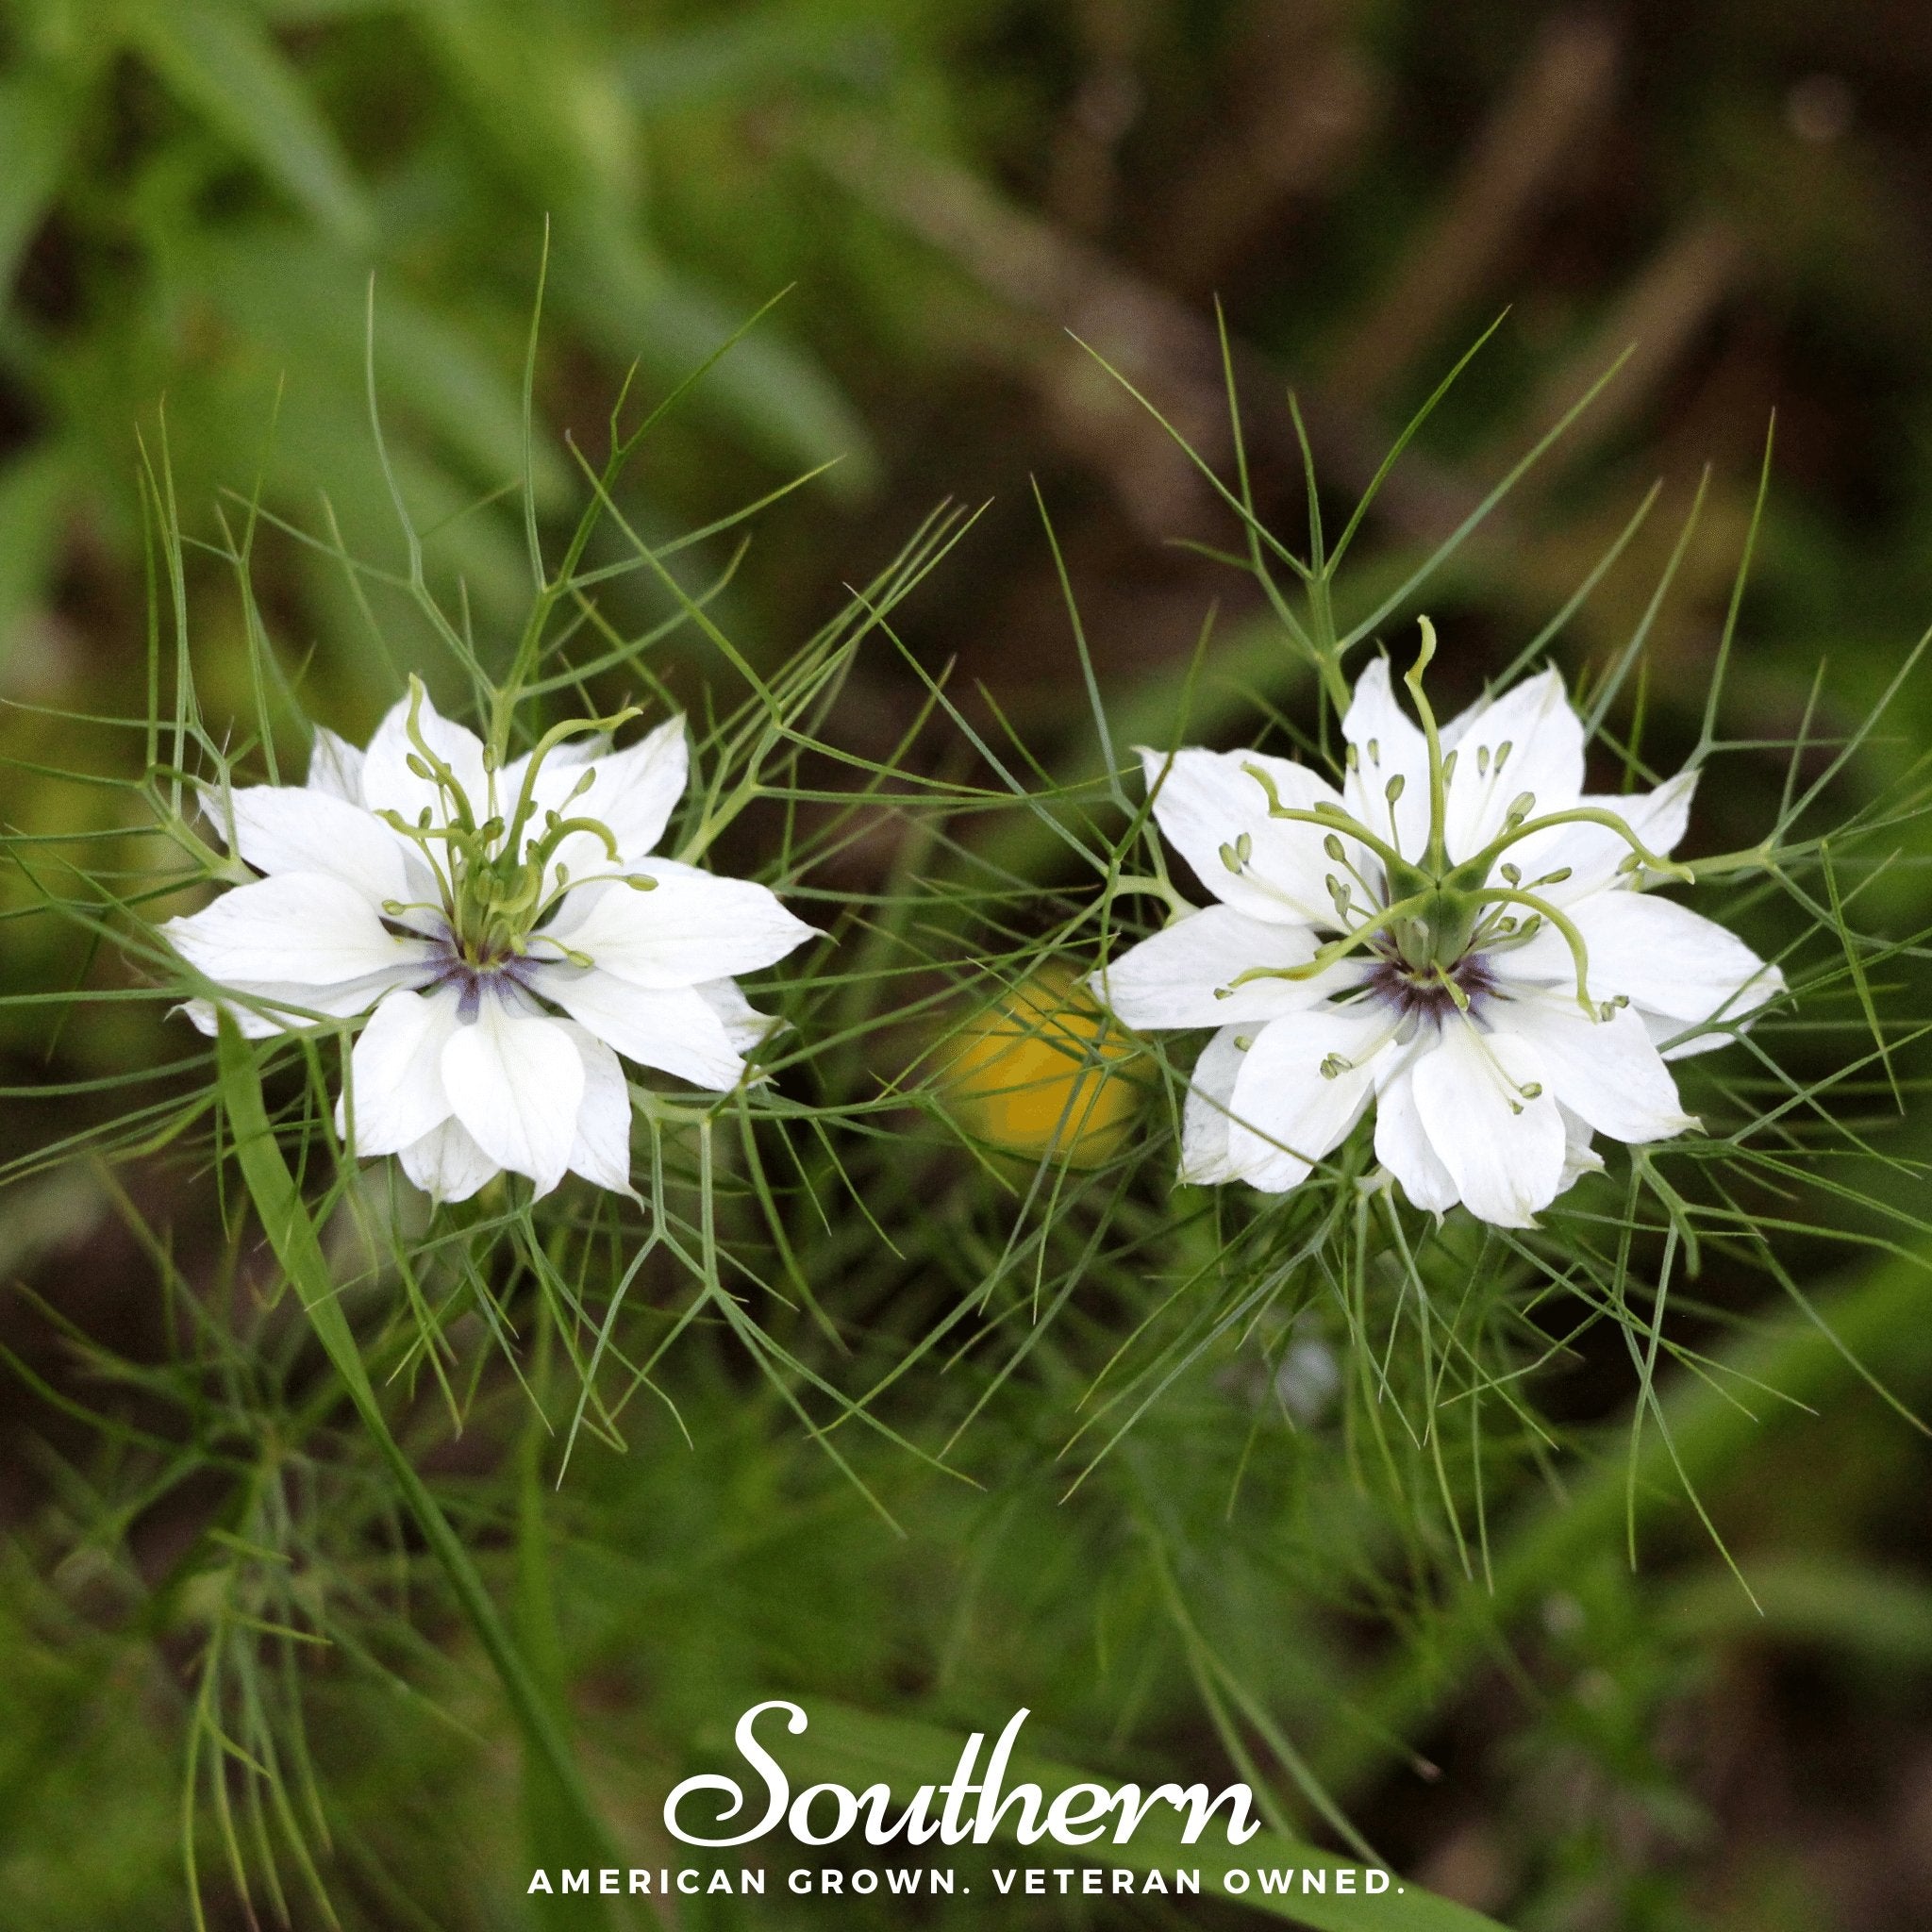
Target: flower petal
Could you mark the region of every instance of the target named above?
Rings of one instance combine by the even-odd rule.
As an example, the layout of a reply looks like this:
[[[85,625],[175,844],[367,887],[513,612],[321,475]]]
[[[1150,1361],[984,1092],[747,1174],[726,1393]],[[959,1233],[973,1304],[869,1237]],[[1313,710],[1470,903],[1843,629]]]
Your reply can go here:
[[[393,810],[413,825],[426,808],[435,825],[446,823],[452,816],[451,802],[435,781],[413,771],[409,762],[422,757],[408,732],[412,699],[405,698],[392,707],[377,728],[364,757],[361,777],[363,802],[371,811]],[[441,716],[425,694],[416,723],[424,743],[448,767],[478,824],[491,816],[490,792],[481,741],[471,730]]]
[[[1557,1102],[1546,1085],[1541,1061],[1528,1044],[1506,1034],[1482,1035],[1472,1022],[1457,1019],[1443,1025],[1434,1047],[1417,1057],[1411,1075],[1418,1116],[1438,1158],[1454,1179],[1460,1200],[1480,1219],[1503,1226],[1526,1227],[1558,1191],[1565,1162],[1566,1136]],[[1544,1090],[1533,1099],[1524,1099],[1521,1090],[1541,1085]]]
[[[1325,1008],[1275,1020],[1257,1029],[1236,1079],[1228,1141],[1230,1161],[1245,1181],[1265,1191],[1283,1191],[1299,1183],[1349,1132],[1372,1098],[1376,1043],[1388,1027],[1378,1008]],[[1335,1059],[1344,1063],[1333,1074],[1323,1070]]]
[[[763,1041],[783,1024],[777,1017],[753,1008],[735,980],[727,978],[699,984],[693,989],[717,1014],[733,1049],[744,1054]]]
[[[367,810],[323,791],[292,787],[261,786],[207,794],[204,808],[229,839],[234,851],[250,865],[270,876],[290,873],[322,874],[354,886],[375,908],[417,898],[408,879],[408,845],[395,831]]]
[[[489,1158],[461,1124],[452,1117],[416,1141],[399,1150],[398,1159],[409,1180],[439,1202],[456,1202],[468,1199],[503,1171],[499,1164]]]
[[[593,885],[571,893],[552,932],[558,941],[590,957],[595,967],[639,986],[657,989],[687,987],[769,966],[813,935],[813,929],[792,915],[770,890],[753,882],[720,877],[674,861],[652,858],[647,867],[656,888],[644,891],[625,885]]]
[[[228,1013],[245,1038],[265,1038],[321,1023],[305,1016],[310,1014],[344,1020],[365,1011],[395,988],[425,976],[421,963],[408,959],[379,973],[323,988],[295,986],[285,982],[252,981],[232,990],[267,1008],[265,1012],[233,999],[186,1001],[180,1008],[199,1030],[212,1037],[218,1031],[217,1008]]]
[[[441,1062],[442,1085],[453,1113],[486,1155],[504,1168],[530,1176],[540,1196],[555,1188],[569,1166],[585,1084],[584,1059],[559,1024],[550,1019],[513,1011],[504,999],[487,993],[480,999],[475,1022],[458,1025],[445,1042]]]
[[[1403,709],[1393,691],[1390,663],[1379,657],[1362,673],[1342,723],[1342,735],[1355,754],[1343,780],[1343,799],[1349,810],[1367,829],[1391,841],[1406,857],[1419,858],[1426,842],[1429,813],[1428,758],[1424,734]],[[1399,776],[1403,784],[1392,806],[1388,795],[1390,784]]]
[[[1648,893],[1622,891],[1595,894],[1576,905],[1570,913],[1588,947],[1590,992],[1600,1001],[1624,996],[1645,1011],[1690,1024],[1721,1019],[1729,1029],[1784,990],[1780,969],[1764,961],[1724,927],[1674,902]],[[1508,976],[1561,978],[1570,973],[1569,954],[1556,935],[1545,930],[1515,954],[1499,956]]]
[[[1586,1174],[1604,1171],[1604,1161],[1591,1148],[1591,1130],[1588,1123],[1558,1102],[1566,1135],[1565,1158],[1557,1191],[1560,1195]]]
[[[603,1189],[630,1193],[632,1108],[626,1078],[617,1055],[586,1028],[567,1020],[556,1023],[575,1042],[583,1063],[585,1082],[569,1164],[572,1171]]]
[[[1543,1077],[1556,1098],[1594,1129],[1630,1144],[1669,1139],[1698,1124],[1681,1108],[1674,1081],[1635,1010],[1616,1008],[1607,1020],[1591,1020],[1572,997],[1555,991],[1491,1002],[1483,1014],[1495,1038],[1507,1034],[1527,1042],[1543,1068]]]
[[[1139,1029],[1220,1025],[1244,1021],[1265,1021],[1313,1006],[1358,980],[1362,969],[1351,959],[1310,980],[1257,979],[1227,991],[1235,976],[1252,968],[1294,968],[1308,964],[1319,944],[1309,928],[1256,919],[1219,904],[1195,912],[1136,944],[1092,976],[1093,989],[1122,1023]]]
[[[1552,669],[1514,686],[1495,699],[1479,700],[1441,729],[1443,751],[1456,753],[1456,765],[1447,786],[1446,841],[1450,859],[1459,861],[1483,848],[1498,836],[1510,805],[1524,792],[1532,795],[1534,816],[1575,807],[1581,795],[1584,774],[1584,726],[1570,704],[1560,676]]]
[[[351,1060],[352,1080],[337,1108],[337,1127],[352,1140],[355,1153],[366,1157],[396,1152],[423,1139],[452,1114],[443,1088],[440,1067],[443,1050],[458,1024],[459,997],[454,987],[425,994],[405,990],[390,992],[376,1008],[356,1042]]]
[[[228,891],[199,912],[168,921],[160,929],[183,958],[212,981],[247,990],[261,982],[321,989],[408,966],[425,957],[421,942],[399,939],[386,930],[366,894],[340,878],[313,873],[286,873]]]
[[[1377,1158],[1398,1181],[1411,1205],[1441,1215],[1456,1205],[1460,1196],[1454,1177],[1439,1157],[1421,1121],[1414,1095],[1412,1058],[1406,1058],[1402,1065],[1383,1081],[1377,1092],[1374,1148]]]
[[[1196,1060],[1185,1104],[1178,1180],[1209,1186],[1232,1181],[1240,1177],[1229,1158],[1228,1143],[1231,1108],[1235,1084],[1247,1050],[1241,1042],[1252,1040],[1252,1032],[1231,1025],[1216,1033]]]
[[[364,753],[327,728],[317,726],[306,782],[307,790],[359,807],[362,803],[361,779]]]
[[[1338,867],[1324,852],[1324,832],[1316,824],[1271,818],[1267,791],[1244,766],[1266,772],[1283,807],[1310,810],[1317,803],[1341,804],[1333,788],[1302,764],[1248,751],[1220,753],[1187,747],[1171,755],[1143,749],[1141,754],[1158,824],[1209,892],[1228,905],[1259,920],[1301,924],[1333,923],[1333,906],[1324,881]],[[1235,848],[1244,834],[1250,841],[1250,855],[1236,873],[1222,858],[1223,848]]]
[[[694,988],[651,991],[599,970],[546,965],[537,976],[536,990],[626,1058],[718,1091],[730,1091],[744,1074],[745,1063],[717,1009]]]

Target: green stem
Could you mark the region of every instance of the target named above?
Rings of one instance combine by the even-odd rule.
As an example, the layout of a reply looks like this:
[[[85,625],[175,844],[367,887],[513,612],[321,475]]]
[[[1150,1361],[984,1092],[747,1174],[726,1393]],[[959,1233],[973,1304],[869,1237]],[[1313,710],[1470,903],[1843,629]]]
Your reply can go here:
[[[1768,843],[1755,847],[1684,862],[1681,870],[1691,879],[1696,880],[1766,869],[1772,865],[1774,855]],[[1819,841],[1808,841],[1802,843],[1779,848],[1776,856],[1782,859],[1807,855],[1818,847]]]
[[[494,1669],[528,1753],[543,1765],[567,1807],[587,1856],[606,1864],[620,1863],[609,1833],[596,1811],[564,1733],[506,1627],[467,1550],[388,1426],[337,1291],[315,1227],[268,1120],[253,1053],[225,1012],[220,1018],[218,1055],[221,1088],[234,1139],[235,1157],[272,1248],[452,1590],[458,1605]]]

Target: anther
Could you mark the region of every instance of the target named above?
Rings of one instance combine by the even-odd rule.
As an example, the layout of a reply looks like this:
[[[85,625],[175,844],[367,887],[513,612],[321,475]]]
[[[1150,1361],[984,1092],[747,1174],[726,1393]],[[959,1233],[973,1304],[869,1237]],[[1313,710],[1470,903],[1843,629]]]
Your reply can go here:
[[[1445,786],[1452,782],[1459,754],[1458,750],[1453,749],[1447,753],[1442,761],[1443,780]]]
[[[1338,1053],[1331,1053],[1321,1061],[1320,1071],[1323,1077],[1331,1080],[1351,1070],[1354,1063],[1345,1057]]]
[[[1406,787],[1405,774],[1397,774],[1389,780],[1386,790],[1386,797],[1391,807],[1400,799]]]
[[[1345,857],[1345,850],[1339,836],[1332,833],[1325,837],[1323,849],[1325,855],[1338,863],[1344,862]]]

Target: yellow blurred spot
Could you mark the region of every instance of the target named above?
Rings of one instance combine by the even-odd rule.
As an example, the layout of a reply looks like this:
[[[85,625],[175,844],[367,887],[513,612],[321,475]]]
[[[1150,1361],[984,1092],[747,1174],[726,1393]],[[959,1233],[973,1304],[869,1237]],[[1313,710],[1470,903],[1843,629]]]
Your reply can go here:
[[[1056,1158],[1074,1165],[1093,1165],[1116,1152],[1141,1099],[1137,1086],[1121,1069],[1134,1052],[1132,1042],[1064,969],[1045,966],[962,1029],[943,1078],[966,1125],[980,1138],[1004,1148],[1036,1157],[1051,1149]]]

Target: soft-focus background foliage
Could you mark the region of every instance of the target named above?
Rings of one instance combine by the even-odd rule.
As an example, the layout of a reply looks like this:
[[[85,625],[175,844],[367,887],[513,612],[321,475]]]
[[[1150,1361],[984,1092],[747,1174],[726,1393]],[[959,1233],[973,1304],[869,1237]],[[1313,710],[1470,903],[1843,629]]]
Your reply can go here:
[[[479,637],[511,621],[525,588],[517,507],[522,346],[548,217],[551,287],[536,386],[541,500],[559,519],[575,502],[564,433],[593,446],[627,367],[653,395],[781,288],[792,290],[652,448],[623,506],[646,535],[699,525],[836,456],[836,468],[768,513],[720,605],[734,636],[776,662],[944,496],[992,505],[905,617],[907,640],[984,717],[997,706],[1046,758],[1076,753],[1085,708],[1028,477],[1052,508],[1100,673],[1122,715],[1167,730],[1206,608],[1222,604],[1196,729],[1226,738],[1250,706],[1307,697],[1238,577],[1172,540],[1228,541],[1225,524],[1169,442],[1067,335],[1093,343],[1212,455],[1227,454],[1212,300],[1224,303],[1263,500],[1285,527],[1301,513],[1282,387],[1297,386],[1325,477],[1349,492],[1455,356],[1506,306],[1506,323],[1390,491],[1369,535],[1391,581],[1628,342],[1637,350],[1606,399],[1466,553],[1435,600],[1452,696],[1471,695],[1560,604],[1658,475],[1663,501],[1565,645],[1572,668],[1635,621],[1707,462],[1709,504],[1648,658],[1656,761],[1690,744],[1773,410],[1776,468],[1726,724],[1735,737],[1789,738],[1824,658],[1824,730],[1860,714],[1932,612],[1932,15],[1905,0],[1821,8],[1702,0],[1586,8],[1361,0],[7,0],[0,19],[0,736],[8,822],[35,834],[111,823],[112,801],[42,771],[99,761],[98,744],[31,708],[121,713],[142,704],[148,585],[136,475],[165,445],[191,533],[240,532],[239,495],[390,563],[398,549],[366,426],[363,297],[375,275],[376,375],[403,491],[421,523],[444,523]],[[868,1475],[911,1528],[898,1544],[821,1457],[730,1378],[679,1390],[698,1450],[652,1419],[624,1458],[588,1457],[552,1511],[567,1656],[603,1790],[639,1838],[695,1739],[774,1688],[994,1722],[1020,1700],[1097,1753],[1154,1708],[1181,1762],[1224,1762],[1186,1666],[1257,1682],[1369,1840],[1425,1883],[1527,1927],[1891,1928],[1932,1921],[1932,1454],[1797,1327],[1763,1345],[1816,1410],[1757,1429],[1681,1389],[1680,1440],[1767,1612],[1754,1614],[1649,1460],[1639,1484],[1659,1524],[1627,1573],[1621,1463],[1518,1520],[1494,1613],[1324,1589],[1324,1551],[1371,1532],[1321,1515],[1350,1491],[1338,1457],[1272,1430],[1232,1524],[1224,1467],[1177,1484],[1218,1391],[1197,1387],[1149,1420],[1104,1515],[1057,1512],[1061,1414],[983,1463],[977,1497],[867,1446]],[[65,1172],[0,1204],[0,1337],[14,1362],[0,1469],[0,1923],[75,1930],[185,1924],[176,1838],[192,1616],[176,1566],[220,1499],[191,1487],[152,1510],[75,1399],[158,1428],[166,1405],[109,1364],[168,1357],[156,1273],[100,1179]],[[347,1922],[372,1926],[520,1924],[512,1787],[491,1747],[348,1671],[321,1674],[309,1721],[340,1847],[329,1879]],[[313,712],[359,736],[396,688],[340,568],[264,521],[253,555],[267,621]],[[75,1083],[181,1047],[150,1022],[73,1022],[50,1053],[44,1017],[16,1005],[5,1016],[8,1158],[97,1118],[91,1097],[23,1098],[48,1071]],[[1907,1405],[1932,1406],[1932,1299],[1906,1263],[1854,1305],[1859,1344]],[[193,582],[204,693],[244,706],[243,610],[212,562]],[[883,757],[918,708],[920,686],[881,656],[841,701],[846,741]],[[8,993],[59,985],[83,969],[68,928],[11,921],[0,970]],[[469,1657],[386,1659],[470,1727],[498,1723]],[[1586,1359],[1550,1399],[1566,1421],[1627,1425],[1627,1364]],[[1705,799],[1707,847],[1747,842],[1777,786],[1774,764]],[[1177,1647],[1141,1545],[1195,1551],[1189,1598],[1212,1627]],[[1859,775],[1874,787],[1932,724],[1920,686]],[[1905,866],[1865,888],[1868,922],[1907,925],[1922,891]],[[1874,1101],[1872,1127],[1902,1159],[1924,1153],[1923,1126]],[[174,1232],[185,1279],[207,1274],[192,1214]],[[488,1462],[479,1446],[437,1449],[453,1481]],[[1284,1398],[1320,1414],[1322,1357]],[[1120,1499],[1158,1467],[1139,1524]],[[718,667],[690,648],[685,695]]]

